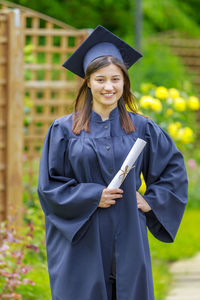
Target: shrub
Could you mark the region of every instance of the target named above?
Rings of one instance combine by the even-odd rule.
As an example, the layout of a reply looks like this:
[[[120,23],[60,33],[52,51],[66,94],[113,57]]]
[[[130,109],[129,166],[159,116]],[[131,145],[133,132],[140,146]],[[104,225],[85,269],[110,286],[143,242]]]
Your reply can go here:
[[[166,131],[169,133],[176,143],[178,147],[181,151],[193,150],[197,136],[196,134],[198,126],[195,117],[195,112],[200,109],[200,104],[199,100],[196,96],[187,94],[186,92],[180,91],[174,88],[167,88],[163,86],[159,86],[157,87],[152,84],[145,83],[140,86],[140,90],[137,94],[139,111],[144,114],[150,117]]]
[[[9,221],[9,223],[1,223],[0,228],[0,232],[1,236],[2,244],[0,248],[0,299],[17,299],[21,300],[22,298],[20,294],[16,290],[19,286],[30,285],[34,285],[33,281],[28,279],[27,276],[28,272],[31,270],[31,266],[25,262],[25,257],[27,252],[38,252],[38,248],[32,242],[32,238],[33,230],[32,226],[26,226],[26,232],[23,232],[21,235],[17,234],[15,229],[11,226]]]

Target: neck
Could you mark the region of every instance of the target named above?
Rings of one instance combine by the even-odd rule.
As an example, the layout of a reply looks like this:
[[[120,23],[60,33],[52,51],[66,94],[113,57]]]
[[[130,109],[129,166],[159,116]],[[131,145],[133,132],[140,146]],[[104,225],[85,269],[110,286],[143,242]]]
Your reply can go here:
[[[109,114],[110,116],[111,111],[117,107],[117,105],[114,105],[111,107],[112,106],[106,107],[101,108],[96,105],[93,105],[92,110],[93,108],[93,112],[94,111],[101,116],[102,121],[108,120],[109,118]]]

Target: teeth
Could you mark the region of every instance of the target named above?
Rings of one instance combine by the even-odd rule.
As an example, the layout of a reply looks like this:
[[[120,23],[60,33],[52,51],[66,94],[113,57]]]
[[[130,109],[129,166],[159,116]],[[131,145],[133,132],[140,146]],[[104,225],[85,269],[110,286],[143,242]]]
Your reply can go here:
[[[113,95],[113,93],[107,93],[103,95],[109,96]]]

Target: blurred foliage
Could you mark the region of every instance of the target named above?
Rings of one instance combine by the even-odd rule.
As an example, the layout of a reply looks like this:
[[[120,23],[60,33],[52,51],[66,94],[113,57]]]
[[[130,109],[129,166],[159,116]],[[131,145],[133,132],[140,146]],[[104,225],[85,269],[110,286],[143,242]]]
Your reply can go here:
[[[27,275],[28,280],[29,280],[35,283],[34,285],[28,285],[24,286],[22,285],[18,286],[17,291],[22,297],[22,299],[27,300],[50,300],[51,298],[49,279],[47,267],[47,263],[42,262],[42,263],[38,261],[39,262],[35,262],[34,267]]]
[[[27,226],[22,229],[19,234],[16,230],[11,217],[8,222],[0,223],[0,236],[1,240],[0,251],[0,299],[15,299],[22,300],[21,294],[17,292],[17,287],[22,287],[26,290],[28,286],[34,286],[35,284],[33,281],[27,278],[27,275],[32,268],[32,263],[31,259],[27,262],[26,258],[28,254],[30,257],[39,251],[38,247],[33,243],[33,239],[34,229],[31,224],[27,224]]]
[[[133,17],[132,14],[134,2],[130,1],[112,0],[88,0],[84,1],[78,0],[71,0],[67,1],[63,0],[53,0],[49,2],[42,0],[39,2],[32,0],[16,0],[12,2],[14,2],[41,12],[45,14],[60,20],[71,26],[78,28],[93,28],[100,24],[108,28],[112,31],[116,32],[122,36],[128,33],[131,33],[133,25],[131,26]]]
[[[180,5],[184,13],[190,16],[191,19],[195,22],[200,25],[200,13],[199,15],[200,4],[199,0],[177,0],[177,4]]]
[[[93,28],[100,24],[108,28],[112,31],[121,36],[129,35],[133,32],[134,24],[134,19],[136,0],[87,0],[83,1],[79,0],[52,0],[48,2],[44,0],[37,1],[33,0],[15,0],[11,2],[17,3],[41,12],[45,14],[61,20],[66,23],[77,28]],[[198,13],[200,6],[200,2],[197,0],[170,0],[141,0],[143,4],[144,28],[144,33],[158,32],[175,29],[194,35],[198,35],[199,32],[198,23],[200,24],[200,17]]]
[[[191,77],[189,76],[179,58],[172,53],[169,47],[159,44],[161,43],[149,41],[144,47],[143,51],[143,57],[130,69],[129,73],[130,75],[132,88],[135,90],[139,90],[141,82],[150,82],[155,85],[158,85],[162,84],[168,88],[173,87],[187,91],[194,89],[191,83]]]
[[[24,299],[29,300],[33,299],[42,300],[50,300],[50,288],[47,269],[44,227],[44,219],[42,211],[39,205],[39,201],[36,202],[31,209],[28,207],[25,213],[25,222],[23,228],[18,228],[17,233],[11,218],[8,223],[0,223],[0,235],[1,239],[0,254],[0,299],[13,299],[20,300]]]
[[[199,198],[200,192],[200,183],[199,185],[200,179],[200,150],[198,149],[197,155],[193,156],[196,158],[194,159],[191,154],[191,156],[187,156],[189,157],[186,162],[186,166],[188,175],[189,185],[189,197],[188,208],[193,209],[199,209],[200,211],[200,196]]]
[[[172,1],[166,0],[143,0],[144,22],[144,35],[155,33],[153,32],[162,32],[170,30],[176,30],[194,36],[199,36],[200,30],[197,23],[195,19],[191,18],[190,12],[196,9],[192,6],[189,1],[184,3],[178,0],[170,0]],[[199,2],[198,8],[200,8],[200,4]]]

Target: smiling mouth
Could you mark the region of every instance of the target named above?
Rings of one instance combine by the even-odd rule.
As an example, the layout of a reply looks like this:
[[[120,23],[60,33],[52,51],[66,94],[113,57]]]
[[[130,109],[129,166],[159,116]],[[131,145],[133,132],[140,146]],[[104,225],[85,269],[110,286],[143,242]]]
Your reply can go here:
[[[108,98],[113,96],[115,94],[113,93],[106,93],[102,94],[104,97],[108,97]]]

